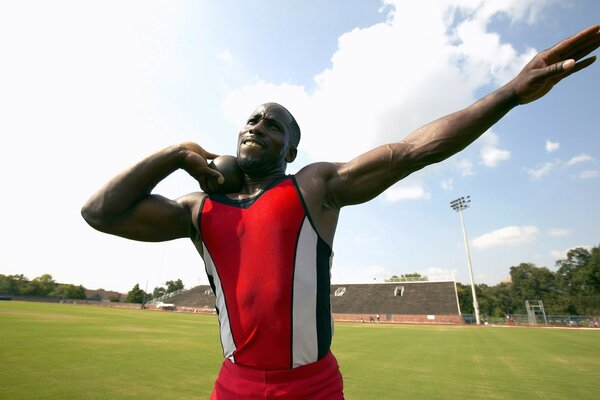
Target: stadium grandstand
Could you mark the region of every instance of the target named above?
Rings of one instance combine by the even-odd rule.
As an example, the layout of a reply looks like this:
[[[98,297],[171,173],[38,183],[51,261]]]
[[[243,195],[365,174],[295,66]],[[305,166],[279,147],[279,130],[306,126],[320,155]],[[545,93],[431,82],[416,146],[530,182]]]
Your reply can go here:
[[[462,323],[455,282],[451,281],[444,281],[440,282],[404,282],[361,284],[335,284],[331,286],[331,302],[335,320],[347,320],[369,322],[437,323]]]
[[[332,284],[330,294],[332,310],[335,320],[372,322],[419,323],[462,323],[455,282],[451,281],[432,282],[404,282],[361,284]],[[210,285],[201,285],[191,289],[182,291],[176,295],[169,298],[169,303],[175,304],[178,310],[198,312],[214,312],[215,298]]]

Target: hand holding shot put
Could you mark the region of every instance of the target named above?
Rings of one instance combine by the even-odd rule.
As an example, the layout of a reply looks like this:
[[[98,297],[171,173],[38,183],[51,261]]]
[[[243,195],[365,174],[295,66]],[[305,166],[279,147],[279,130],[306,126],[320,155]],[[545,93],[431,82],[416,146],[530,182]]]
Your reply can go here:
[[[204,261],[209,281],[215,295],[225,359],[211,399],[265,399],[264,390],[274,390],[305,399],[343,399],[342,379],[330,348],[333,332],[329,296],[332,247],[339,214],[344,206],[367,202],[410,174],[428,165],[442,161],[464,149],[515,107],[539,99],[561,80],[591,65],[596,57],[583,58],[600,46],[600,28],[597,24],[536,55],[513,80],[470,106],[425,125],[399,141],[380,146],[344,163],[320,162],[307,165],[294,175],[286,175],[287,164],[295,160],[300,139],[300,127],[290,112],[278,103],[261,104],[250,116],[238,134],[237,157],[216,155],[189,141],[160,150],[113,178],[83,205],[82,215],[91,226],[103,232],[143,241],[161,241],[189,237]],[[202,190],[173,200],[151,192],[157,184],[178,169],[183,169],[200,184]],[[267,385],[258,378],[241,385],[230,385],[241,377],[266,376],[274,373],[278,378]]]

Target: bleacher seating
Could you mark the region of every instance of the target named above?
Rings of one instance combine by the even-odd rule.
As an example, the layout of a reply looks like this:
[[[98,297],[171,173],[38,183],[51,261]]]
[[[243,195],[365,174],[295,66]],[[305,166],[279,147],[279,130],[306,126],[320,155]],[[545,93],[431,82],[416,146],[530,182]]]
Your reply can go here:
[[[373,316],[380,315],[380,321],[397,322],[418,322],[457,323],[461,322],[455,283],[451,281],[445,282],[405,282],[374,284],[337,284],[331,285],[330,297],[334,318],[345,320],[368,320]],[[169,302],[176,304],[178,308],[207,309],[214,310],[215,302],[215,297],[209,285],[200,285],[171,298]]]
[[[215,305],[215,297],[210,286],[208,285],[200,285],[176,295],[169,299],[171,303],[175,304],[179,307],[206,308],[214,309]]]
[[[333,313],[352,314],[379,314],[384,315],[388,314],[407,315],[459,315],[455,285],[454,282],[397,282],[395,283],[373,284],[336,284],[331,286],[331,295],[332,309]],[[335,291],[339,288],[347,288],[342,296],[334,296]]]

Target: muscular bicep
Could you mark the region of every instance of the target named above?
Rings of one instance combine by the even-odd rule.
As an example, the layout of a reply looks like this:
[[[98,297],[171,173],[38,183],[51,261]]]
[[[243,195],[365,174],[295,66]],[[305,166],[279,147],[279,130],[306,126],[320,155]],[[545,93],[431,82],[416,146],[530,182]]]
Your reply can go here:
[[[170,240],[180,238],[192,237],[194,233],[194,226],[192,222],[192,200],[189,195],[177,200],[172,200],[159,195],[148,195],[139,201],[125,213],[115,218],[90,215],[85,219],[91,226],[100,231],[111,234],[135,240],[154,242]]]
[[[423,166],[411,159],[410,144],[401,142],[378,147],[346,163],[337,164],[336,169],[327,183],[327,192],[332,204],[339,208],[348,205],[364,203],[376,197],[392,185]]]

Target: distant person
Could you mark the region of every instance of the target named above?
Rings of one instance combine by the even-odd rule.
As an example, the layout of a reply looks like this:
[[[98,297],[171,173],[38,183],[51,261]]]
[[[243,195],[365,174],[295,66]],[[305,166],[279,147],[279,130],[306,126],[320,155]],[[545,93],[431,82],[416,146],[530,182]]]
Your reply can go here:
[[[593,26],[537,55],[513,80],[469,107],[425,125],[398,142],[376,148],[345,163],[321,162],[307,165],[294,175],[286,175],[286,166],[296,158],[301,130],[290,111],[276,103],[263,104],[253,112],[238,136],[237,158],[244,175],[242,188],[229,194],[206,194],[208,185],[214,178],[223,183],[223,175],[209,167],[207,161],[218,157],[195,143],[188,142],[170,146],[153,154],[116,176],[90,198],[82,208],[82,215],[91,226],[103,232],[141,241],[162,241],[189,237],[204,260],[209,280],[216,297],[221,339],[225,358],[214,388],[212,399],[343,399],[342,379],[337,362],[331,352],[332,322],[330,303],[330,265],[334,235],[341,207],[370,201],[395,183],[425,166],[442,161],[468,146],[514,107],[537,100],[564,78],[592,64],[596,57],[581,60],[600,45],[600,26]],[[152,192],[158,183],[180,168],[197,180],[204,192],[194,192],[177,199],[168,199]],[[362,132],[347,132],[349,140]],[[406,62],[419,62],[408,57]]]

